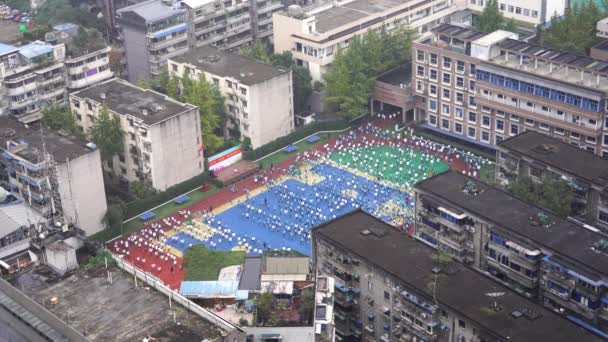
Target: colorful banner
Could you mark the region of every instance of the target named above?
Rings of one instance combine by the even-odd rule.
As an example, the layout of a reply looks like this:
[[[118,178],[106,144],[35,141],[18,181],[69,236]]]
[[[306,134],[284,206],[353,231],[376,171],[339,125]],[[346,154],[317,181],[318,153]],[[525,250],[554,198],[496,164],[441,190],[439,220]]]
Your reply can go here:
[[[209,170],[217,172],[224,168],[236,163],[242,159],[242,150],[240,145],[231,148],[208,158],[208,166]]]

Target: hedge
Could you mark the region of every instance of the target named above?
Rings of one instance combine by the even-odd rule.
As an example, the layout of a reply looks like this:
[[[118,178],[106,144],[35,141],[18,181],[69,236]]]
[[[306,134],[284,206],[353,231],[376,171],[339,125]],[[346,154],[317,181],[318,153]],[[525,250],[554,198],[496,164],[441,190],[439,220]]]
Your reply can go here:
[[[256,160],[265,156],[279,149],[283,148],[307,137],[308,136],[320,131],[328,131],[343,130],[349,127],[349,122],[344,120],[336,121],[316,122],[299,129],[283,137],[277,139],[267,144],[261,146],[251,151],[245,151],[245,158],[249,160]]]
[[[188,180],[168,188],[164,191],[150,196],[127,203],[125,217],[130,218],[140,214],[143,212],[162,204],[180,195],[203,185],[207,180],[207,173],[203,173]]]

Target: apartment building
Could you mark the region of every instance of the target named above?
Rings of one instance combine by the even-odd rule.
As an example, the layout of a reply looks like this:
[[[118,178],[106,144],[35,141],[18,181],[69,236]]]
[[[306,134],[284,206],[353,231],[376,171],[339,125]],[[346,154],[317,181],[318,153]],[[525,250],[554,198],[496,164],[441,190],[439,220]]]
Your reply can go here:
[[[88,132],[94,124],[102,108],[106,107],[110,114],[119,116],[124,135],[124,151],[108,162],[104,162],[104,169],[108,178],[117,183],[126,184],[136,180],[144,182],[153,188],[161,191],[198,175],[204,171],[201,135],[198,107],[176,101],[164,95],[148,89],[143,89],[119,79],[111,79],[74,93],[70,95],[70,109],[76,117],[76,121],[84,132]]]
[[[271,38],[273,32],[272,27],[272,13],[281,10],[283,6],[280,0],[254,0],[250,1],[242,0],[187,0],[182,2],[182,6],[188,11],[188,15],[190,43],[191,47],[199,47],[211,45],[224,49],[235,49],[250,43],[255,39]]]
[[[524,2],[515,0],[498,0],[499,11],[505,18],[514,20],[518,23],[524,26],[535,26],[549,22],[553,16],[560,17],[564,15],[566,10],[569,6],[569,2],[565,0],[528,0]],[[462,0],[466,2],[466,7],[477,14],[481,13],[488,4],[489,0]]]
[[[95,146],[58,132],[42,128],[37,124],[30,127],[9,116],[2,116],[0,122],[0,182],[16,197],[38,212],[43,217],[47,219],[53,217],[55,221],[71,223],[90,235],[103,229],[102,219],[107,209],[100,155]],[[46,221],[31,222],[36,225],[46,223]],[[60,212],[63,216],[56,217]]]
[[[126,78],[132,83],[158,75],[166,66],[167,59],[182,54],[188,50],[188,33],[187,14],[185,9],[180,8],[177,2],[154,0],[149,0],[119,9],[117,13],[117,23],[120,31],[119,38],[122,42],[127,63],[126,70]]]
[[[110,47],[104,46],[97,50],[90,52],[72,51],[72,49],[68,49],[68,56],[65,61],[65,68],[67,76],[67,88],[69,92],[80,90],[98,82],[104,81],[113,77],[113,73],[110,69],[109,58]]]
[[[362,211],[357,210],[315,228],[312,234],[312,248],[313,264],[318,274],[333,275],[335,282],[333,306],[336,340],[389,342],[394,341],[473,341],[598,341],[602,339],[578,325],[515,293],[494,280],[455,262],[422,243],[410,238],[387,224]]]
[[[608,189],[608,160],[559,140],[534,131],[527,131],[523,133],[505,140],[497,145],[497,169],[496,178],[499,183],[506,186],[515,177],[523,176],[539,182],[545,177],[553,177],[564,180],[570,184],[574,191],[573,216],[591,225],[604,231],[608,231],[608,198],[604,195]]]
[[[608,306],[605,302],[608,294],[608,239],[595,228],[576,224],[558,217],[547,210],[522,201],[497,188],[456,172],[450,171],[415,184],[416,202],[416,220],[415,237],[430,246],[448,254],[510,287],[521,294],[538,301],[554,311],[562,314],[572,321],[584,324],[604,332],[608,331]]]
[[[331,65],[338,49],[348,46],[349,40],[370,30],[390,29],[402,25],[407,25],[424,33],[459,9],[452,0],[416,0],[410,1],[386,0],[375,1],[367,0],[347,0],[338,2],[327,3],[304,12],[297,6],[286,12],[278,12],[273,14],[273,30],[274,52],[279,53],[290,51],[298,65],[302,65],[308,68],[314,81],[322,81],[322,76]]]
[[[194,49],[183,55],[170,59],[168,67],[170,74],[180,76],[188,74],[190,78],[198,78],[203,72],[207,81],[215,85],[226,99],[226,111],[229,117],[228,127],[239,132],[241,139],[250,138],[254,149],[288,134],[294,130],[292,75],[290,70],[286,70],[262,63],[254,59],[223,51],[211,46],[206,46]]]
[[[66,52],[64,44],[53,45],[40,41],[36,41],[20,47],[2,46],[4,53],[0,58],[1,68],[0,79],[2,83],[3,101],[4,108],[2,112],[10,114],[17,118],[22,122],[27,123],[38,121],[42,116],[42,109],[48,105],[64,103],[66,96],[66,85],[64,61]]]
[[[596,27],[597,32],[596,35],[600,38],[608,38],[608,17],[597,22]]]
[[[608,124],[605,119],[606,101],[608,94],[608,64],[594,59],[531,44],[517,40],[514,34],[504,31],[497,31],[489,34],[446,24],[433,29],[433,36],[414,43],[413,54],[415,72],[413,80],[418,98],[416,114],[417,119],[424,122],[423,126],[450,136],[492,148],[496,144],[508,137],[530,130],[537,130],[559,138],[581,148],[602,155],[604,149],[602,136]]]

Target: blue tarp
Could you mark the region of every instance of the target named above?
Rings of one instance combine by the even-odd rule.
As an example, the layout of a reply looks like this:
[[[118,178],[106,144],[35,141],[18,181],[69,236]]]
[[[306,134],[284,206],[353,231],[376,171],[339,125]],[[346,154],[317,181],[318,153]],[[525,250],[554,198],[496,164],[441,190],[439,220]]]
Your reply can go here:
[[[4,151],[1,154],[3,157],[9,160],[12,160],[13,158],[8,152]]]
[[[144,221],[145,221],[155,216],[156,215],[152,212],[149,212],[142,214],[140,217],[141,220]]]
[[[184,30],[186,30],[187,26],[187,24],[183,24],[178,26],[159,32],[155,33],[152,37],[156,39],[166,36],[170,34]]]
[[[181,195],[183,196],[178,197],[175,201],[176,204],[180,204],[185,202],[189,200],[189,197],[185,195]]]
[[[313,143],[321,139],[320,138],[320,137],[316,135],[314,135],[310,137],[306,140],[310,143]]]
[[[181,284],[179,293],[185,296],[212,297],[227,297],[236,298],[238,290],[238,281],[183,281]]]
[[[298,147],[294,145],[291,145],[287,147],[283,150],[287,153],[289,153],[294,152],[298,150]]]

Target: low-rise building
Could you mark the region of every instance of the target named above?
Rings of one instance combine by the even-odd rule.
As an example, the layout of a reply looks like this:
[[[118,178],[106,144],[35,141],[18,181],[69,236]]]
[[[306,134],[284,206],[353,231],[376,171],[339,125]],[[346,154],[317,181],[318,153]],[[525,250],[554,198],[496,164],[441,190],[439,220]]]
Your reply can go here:
[[[5,53],[0,60],[2,64],[0,78],[4,94],[5,112],[14,116],[22,122],[27,123],[38,121],[42,116],[42,108],[51,105],[64,103],[66,98],[66,85],[64,61],[66,52],[64,44],[52,45],[39,40],[23,46],[15,47],[3,46]]]
[[[499,11],[505,18],[515,20],[515,22],[525,26],[530,26],[534,27],[540,24],[544,24],[550,21],[553,16],[562,17],[571,2],[564,0],[528,0],[524,2],[513,0],[500,0],[498,3]],[[480,14],[488,4],[489,0],[468,0],[464,1],[467,8],[473,11],[477,14]]]
[[[94,146],[61,133],[38,127],[27,127],[12,117],[0,117],[0,151],[0,170],[2,182],[12,194],[36,210],[47,220],[53,218],[50,223],[60,222],[73,224],[89,235],[93,234],[103,229],[102,219],[107,209],[105,192],[99,151]],[[33,224],[47,224],[46,220],[32,223]]]
[[[374,85],[372,96],[372,110],[382,112],[397,113],[403,115],[403,122],[412,122],[414,118],[413,116],[414,102],[415,97],[413,89],[411,85],[411,64],[408,63],[383,73],[376,78]]]
[[[293,7],[287,12],[278,12],[273,14],[273,40],[275,53],[291,52],[296,63],[309,69],[313,81],[322,81],[322,76],[331,65],[339,48],[347,47],[349,40],[370,30],[389,30],[402,25],[408,25],[423,34],[459,9],[452,0],[410,1],[406,2],[391,0],[372,1],[368,0],[339,1],[337,2],[328,2],[305,11],[298,6]]]
[[[573,206],[573,215],[587,223],[608,232],[608,160],[589,152],[562,141],[534,131],[527,131],[523,133],[505,140],[497,145],[497,169],[496,178],[499,183],[506,186],[513,178],[524,176],[536,181],[541,181],[543,177],[554,177],[567,181],[572,187],[575,194]]]
[[[223,51],[211,46],[206,46],[189,51],[185,54],[170,59],[168,67],[172,75],[182,76],[186,74],[191,78],[198,78],[203,72],[206,80],[216,86],[226,99],[226,111],[229,117],[228,128],[237,131],[242,139],[250,138],[252,147],[256,148],[288,134],[294,129],[292,75],[291,70],[287,70],[262,63],[252,58]]]
[[[596,27],[597,32],[596,35],[601,38],[608,38],[608,17],[597,22]]]
[[[508,289],[499,283],[467,267],[461,265],[422,243],[412,239],[385,223],[362,211],[357,210],[320,226],[312,230],[312,255],[314,267],[322,274],[335,275],[334,307],[333,305],[336,339],[363,341],[446,341],[600,341],[600,337]]]
[[[561,219],[547,210],[522,201],[498,188],[486,184],[478,180],[453,171],[449,171],[415,184],[416,200],[416,226],[414,236],[421,241],[483,272],[529,298],[535,298],[546,306],[574,321],[584,320],[597,329],[608,331],[608,306],[603,298],[608,298],[608,239],[596,229]]]
[[[119,116],[124,135],[124,151],[111,160],[103,163],[106,174],[111,180],[125,184],[134,181],[141,181],[158,190],[163,190],[200,174],[204,171],[199,111],[197,107],[176,101],[164,95],[148,89],[143,89],[120,79],[111,79],[74,93],[70,95],[70,108],[83,132],[88,132],[104,106],[110,114]]]

